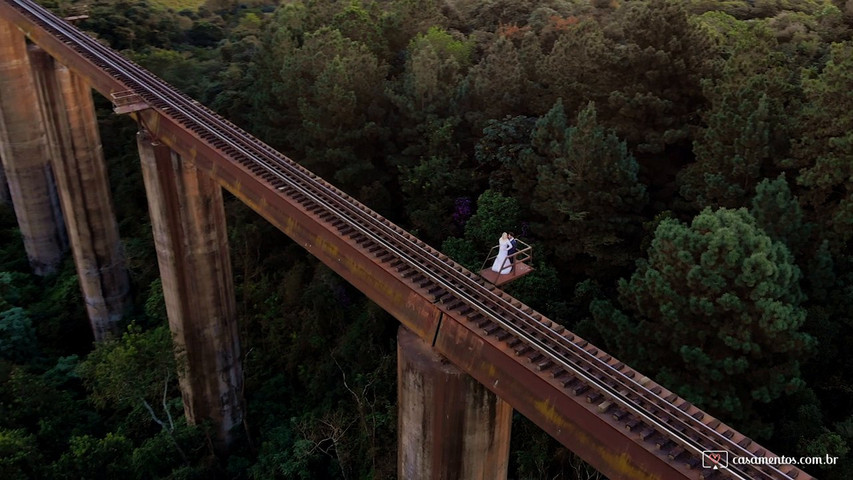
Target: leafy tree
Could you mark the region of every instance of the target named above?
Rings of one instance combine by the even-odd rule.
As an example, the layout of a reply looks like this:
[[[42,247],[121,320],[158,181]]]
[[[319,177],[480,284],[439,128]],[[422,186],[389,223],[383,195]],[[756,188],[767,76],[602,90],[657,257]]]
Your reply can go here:
[[[558,36],[549,53],[543,57],[537,69],[538,78],[546,86],[543,100],[548,100],[548,104],[542,106],[543,110],[551,107],[558,98],[564,103],[564,107],[569,114],[578,111],[591,101],[606,105],[608,97],[621,83],[621,74],[614,63],[617,59],[613,42],[606,38],[599,23],[591,19],[586,19],[575,24],[568,26],[562,34]]]
[[[500,120],[489,120],[483,130],[483,135],[475,148],[475,158],[480,170],[488,174],[490,188],[504,195],[514,195],[522,205],[529,206],[532,200],[530,195],[536,182],[536,169],[535,158],[525,152],[531,149],[530,137],[537,120],[535,117],[519,116],[508,116]]]
[[[447,7],[445,0],[397,0],[385,4],[385,12],[381,18],[381,25],[382,37],[387,43],[389,51],[392,56],[397,56],[400,61],[405,59],[400,58],[414,37],[425,32],[432,27],[446,28],[449,22],[445,14]]]
[[[334,16],[330,24],[336,28],[346,37],[365,45],[379,58],[387,59],[389,55],[385,42],[382,37],[382,30],[381,21],[382,11],[374,1],[365,3],[355,0],[350,3]]]
[[[595,106],[592,102],[578,114],[576,127],[567,127],[562,102],[558,101],[547,115],[538,121],[532,135],[533,151],[539,156],[537,183],[534,189],[533,211],[548,222],[537,227],[537,233],[551,242],[560,258],[579,263],[589,269],[588,273],[601,272],[604,266],[624,266],[634,258],[631,239],[640,229],[641,219],[639,215],[647,201],[645,187],[637,180],[638,166],[625,143],[597,123]]]
[[[355,195],[371,191],[374,185],[382,185],[386,175],[377,158],[386,142],[387,130],[379,124],[383,116],[383,90],[387,68],[366,46],[343,36],[340,31],[326,27],[305,34],[301,41],[295,38],[290,26],[271,24],[264,42],[264,55],[273,55],[256,75],[266,77],[254,101],[268,132],[274,132],[273,144],[299,154],[305,166]],[[284,16],[280,21],[285,22],[290,19]]]
[[[457,38],[446,30],[432,26],[428,31],[413,38],[408,49],[408,58],[403,86],[404,99],[411,103],[400,105],[408,109],[443,115],[449,114],[456,90],[472,63],[473,42],[463,37]],[[408,111],[411,116],[416,111]]]
[[[796,165],[802,167],[796,182],[804,187],[798,196],[811,208],[822,233],[829,240],[832,252],[840,252],[853,236],[853,189],[849,180],[853,175],[853,119],[849,114],[853,106],[853,91],[850,87],[853,82],[853,45],[849,43],[832,45],[830,58],[822,72],[807,71],[802,85],[807,102],[804,106],[799,124],[801,131],[793,150]]]
[[[495,245],[503,232],[514,230],[520,231],[521,212],[516,200],[510,197],[505,197],[496,192],[487,189],[477,200],[477,211],[468,221],[465,226],[464,237],[479,251],[490,248]]]
[[[591,310],[601,327],[627,357],[670,388],[699,405],[744,423],[755,420],[758,406],[803,388],[799,365],[814,342],[811,336],[800,331],[807,314],[801,306],[800,272],[784,244],[773,240],[762,231],[746,210],[706,209],[687,226],[674,219],[664,219],[658,227],[646,260],[640,261],[631,279],[619,281],[619,300],[624,310],[620,311],[606,301],[592,301]]]
[[[28,313],[19,306],[0,312],[0,358],[19,364],[24,364],[35,356],[37,352],[37,346],[36,333]]]
[[[103,438],[98,438],[88,435],[76,436],[71,438],[69,451],[62,456],[57,463],[53,465],[54,470],[52,474],[54,478],[63,479],[79,479],[84,480],[104,478],[130,478],[133,474],[130,458],[132,451],[132,442],[122,435],[109,433]]]
[[[91,397],[100,408],[108,406],[135,411],[142,411],[168,434],[184,462],[188,459],[182,448],[174,438],[175,423],[172,412],[174,382],[177,378],[175,357],[172,351],[171,335],[167,327],[161,326],[145,332],[135,325],[131,325],[121,339],[98,343],[97,347],[79,367],[80,374],[92,391]]]
[[[73,374],[73,368],[76,364],[76,357],[66,357],[58,359],[55,367],[43,373],[38,373],[28,366],[16,366],[6,370],[0,390],[0,429],[23,430],[29,435],[35,435],[39,451],[47,458],[56,457],[67,448],[67,441],[70,436],[93,430],[97,424],[97,419],[80,393],[78,384]]]
[[[482,119],[493,119],[502,118],[507,115],[524,112],[524,108],[529,102],[525,92],[528,81],[520,55],[519,50],[512,41],[505,37],[500,37],[489,46],[488,54],[470,70],[468,78],[473,111],[478,113],[468,113],[469,120],[473,120],[472,115],[482,115]],[[479,120],[475,125],[474,130],[481,130]]]
[[[441,240],[451,232],[453,225],[452,213],[455,199],[470,190],[473,175],[456,161],[447,157],[433,157],[423,160],[413,168],[401,167],[400,184],[406,199],[406,210],[418,236],[426,241]]]
[[[756,193],[752,200],[751,214],[755,219],[758,226],[768,234],[772,240],[784,243],[795,256],[801,252],[808,237],[811,226],[805,222],[802,211],[796,197],[792,195],[784,174],[781,174],[776,180],[764,179],[756,186]]]
[[[679,173],[680,193],[698,210],[706,206],[734,208],[746,206],[756,184],[764,177],[770,174],[777,163],[788,154],[789,111],[793,106],[796,92],[790,83],[779,53],[774,51],[776,41],[768,29],[759,24],[737,25],[721,28],[728,44],[724,47],[730,56],[723,65],[719,79],[704,81],[704,91],[711,104],[709,109],[702,114],[706,126],[697,137],[693,145],[696,161]]]
[[[6,429],[0,429],[0,477],[9,480],[26,480],[32,478],[36,478],[40,476],[42,456],[39,450],[35,436],[21,429],[12,430]]]
[[[570,2],[559,0],[501,0],[477,1],[466,0],[457,3],[457,7],[471,27],[490,31],[502,25],[514,25],[523,26],[535,19],[537,13],[556,16],[568,13],[574,5]]]
[[[473,42],[461,35],[454,35],[438,27],[432,28],[410,40],[404,70],[399,79],[388,87],[386,94],[396,108],[393,114],[399,124],[395,131],[394,143],[400,146],[398,152],[391,161],[399,166],[412,166],[422,157],[460,155],[458,126],[463,122],[458,111],[459,98],[463,82],[472,62]]]
[[[89,7],[89,16],[81,22],[80,27],[107,41],[112,47],[118,50],[132,49],[147,46],[168,48],[182,39],[182,35],[177,18],[172,12],[159,8],[154,8],[145,0],[99,0],[92,3]]]
[[[689,127],[696,124],[696,111],[705,105],[699,80],[711,75],[714,48],[704,28],[688,18],[683,2],[668,0],[651,0],[643,2],[629,2],[616,11],[621,46],[614,51],[616,55],[613,65],[618,69],[614,74],[620,77],[620,85],[610,93],[605,117],[608,125],[614,126],[619,134],[640,152],[660,153],[668,146],[683,143],[689,139]]]

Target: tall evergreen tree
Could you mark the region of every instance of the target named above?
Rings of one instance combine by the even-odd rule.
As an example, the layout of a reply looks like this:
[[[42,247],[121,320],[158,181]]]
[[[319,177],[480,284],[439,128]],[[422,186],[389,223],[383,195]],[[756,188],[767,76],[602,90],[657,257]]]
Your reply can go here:
[[[525,106],[529,103],[525,97],[526,84],[528,83],[518,49],[510,39],[502,36],[489,46],[489,50],[485,57],[469,71],[468,80],[472,102],[472,111],[466,114],[470,120],[475,120],[475,130],[480,131],[483,120],[502,118],[506,115],[524,113]],[[469,118],[475,116],[480,118]]]
[[[283,137],[283,142],[274,144],[298,158],[305,166],[367,202],[381,201],[384,196],[373,188],[386,180],[385,169],[376,167],[387,139],[387,129],[381,126],[384,113],[384,84],[388,68],[365,45],[345,37],[337,30],[325,27],[305,34],[301,40],[294,38],[289,27],[281,25],[285,33],[275,31],[267,37],[265,51],[279,57],[270,63],[276,71],[269,72],[272,76],[261,86],[266,90],[258,95],[259,108],[271,117],[272,135]],[[379,198],[370,198],[369,191]]]
[[[552,104],[557,98],[561,98],[567,111],[571,113],[579,110],[590,101],[606,104],[608,97],[621,83],[620,74],[614,63],[616,59],[614,44],[607,38],[598,22],[590,19],[585,19],[577,23],[569,25],[557,38],[552,48],[539,62],[537,75],[546,93],[542,96]]]
[[[845,252],[847,243],[853,238],[853,139],[853,118],[850,114],[853,109],[853,42],[832,44],[830,59],[821,72],[807,71],[802,85],[807,102],[804,106],[802,117],[798,123],[801,130],[793,151],[796,165],[802,167],[797,182],[805,188],[799,195],[813,211],[821,231],[830,242],[832,252]]]
[[[688,18],[684,2],[669,0],[650,0],[646,2],[631,2],[623,4],[616,12],[616,22],[611,31],[620,32],[615,50],[614,75],[618,76],[620,84],[609,96],[606,115],[601,115],[639,152],[659,153],[670,145],[687,142],[690,126],[697,124],[697,111],[705,105],[699,81],[711,74],[714,46],[704,28]]]
[[[559,100],[548,114],[538,121],[532,135],[533,155],[538,155],[538,174],[534,194],[533,211],[548,221],[538,225],[537,231],[540,236],[548,239],[555,247],[558,256],[588,269],[587,273],[600,275],[607,267],[626,265],[635,258],[633,237],[640,231],[641,219],[640,214],[647,201],[646,187],[637,180],[638,166],[625,143],[599,125],[596,119],[595,105],[591,103],[578,114],[576,126],[568,127],[562,105]]]
[[[689,226],[674,219],[665,219],[658,226],[646,260],[641,260],[631,279],[619,281],[619,300],[624,312],[605,301],[594,301],[591,310],[612,343],[640,368],[686,398],[730,419],[745,421],[752,419],[759,406],[801,388],[800,363],[813,343],[812,337],[800,331],[807,314],[800,304],[803,297],[799,287],[800,271],[785,245],[770,238],[745,209],[704,209]]]
[[[769,29],[759,24],[737,24],[724,30],[727,43],[724,48],[729,56],[722,66],[719,78],[705,81],[703,90],[711,105],[702,115],[705,125],[693,144],[696,162],[686,167],[679,175],[680,192],[697,211],[707,206],[734,208],[747,206],[756,185],[761,179],[771,173],[777,162],[788,155],[788,109],[796,93],[789,81],[779,53],[774,51],[776,41]]]
[[[796,197],[792,195],[784,174],[773,180],[765,179],[756,186],[756,193],[752,200],[751,214],[756,220],[756,224],[765,231],[772,240],[784,243],[795,257],[800,254],[808,237],[811,226],[805,222],[802,210]]]

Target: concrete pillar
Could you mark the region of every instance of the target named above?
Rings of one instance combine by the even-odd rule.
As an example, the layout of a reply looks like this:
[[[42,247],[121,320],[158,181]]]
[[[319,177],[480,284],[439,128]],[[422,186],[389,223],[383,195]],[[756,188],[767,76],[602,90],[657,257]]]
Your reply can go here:
[[[2,166],[2,159],[0,159],[0,205],[11,205],[11,198],[7,183],[5,171]]]
[[[28,56],[24,35],[8,21],[0,19],[0,152],[10,194],[29,260],[35,274],[46,275],[55,271],[62,259],[64,248],[64,225],[56,220],[61,217],[54,204],[56,196],[50,166],[46,132]]]
[[[243,410],[241,399],[242,374],[234,289],[229,255],[222,190],[212,179],[163,145],[153,143],[144,132],[139,132],[137,139],[166,306],[178,358],[181,391],[188,422],[197,423],[209,418],[217,430],[220,450],[226,448],[231,440],[230,430],[242,422]]]
[[[492,480],[506,479],[507,473],[511,426],[512,408],[476,381],[443,358],[411,331],[400,326],[398,339],[398,479]]]
[[[130,303],[130,284],[112,201],[107,170],[99,134],[97,120],[90,87],[84,80],[51,58],[49,54],[36,47],[30,49],[30,58],[36,72],[36,78],[47,124],[47,133],[55,178],[80,284],[95,340],[100,341],[120,332],[120,321]]]

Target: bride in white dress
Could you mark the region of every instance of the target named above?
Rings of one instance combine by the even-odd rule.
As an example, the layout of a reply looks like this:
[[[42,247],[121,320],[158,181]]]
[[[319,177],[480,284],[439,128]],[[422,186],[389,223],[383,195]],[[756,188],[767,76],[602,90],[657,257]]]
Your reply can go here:
[[[504,232],[499,240],[499,250],[496,258],[491,268],[492,271],[502,274],[507,274],[511,272],[512,268],[511,263],[507,260],[508,252],[511,247],[511,245],[506,232]]]

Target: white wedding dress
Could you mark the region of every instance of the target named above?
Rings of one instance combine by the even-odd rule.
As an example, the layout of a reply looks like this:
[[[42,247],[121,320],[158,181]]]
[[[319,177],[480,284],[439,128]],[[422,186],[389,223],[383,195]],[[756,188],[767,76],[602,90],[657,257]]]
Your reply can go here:
[[[496,258],[491,268],[492,271],[502,274],[506,274],[510,273],[512,269],[512,264],[507,260],[508,252],[511,247],[510,241],[502,238],[499,241],[499,250]]]

